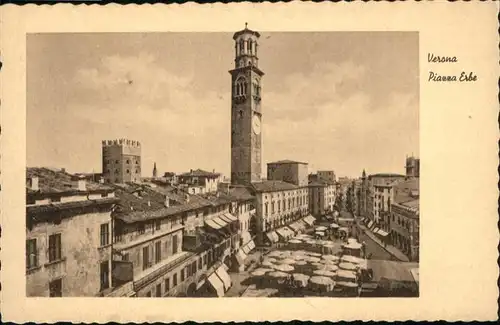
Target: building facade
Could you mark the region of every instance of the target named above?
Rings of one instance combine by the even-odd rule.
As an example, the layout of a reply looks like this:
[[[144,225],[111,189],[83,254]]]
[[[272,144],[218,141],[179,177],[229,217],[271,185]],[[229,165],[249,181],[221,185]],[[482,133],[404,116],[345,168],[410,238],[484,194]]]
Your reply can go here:
[[[308,185],[309,207],[309,211],[314,217],[318,217],[323,216],[331,212],[333,212],[336,199],[336,184],[333,182],[325,180],[318,180],[320,181],[313,182]]]
[[[275,181],[282,181],[293,184],[297,186],[303,187],[308,185],[308,164],[304,162],[301,162],[289,160],[280,160],[282,161],[272,162],[267,164],[267,179]]]
[[[96,296],[108,288],[112,282],[111,227],[112,229],[111,213],[113,205],[117,202],[112,188],[78,178],[61,171],[56,171],[44,168],[30,168],[27,172],[26,233],[26,295],[33,297]]]
[[[262,114],[261,103],[261,79],[264,74],[259,68],[258,60],[258,42],[260,34],[245,27],[245,29],[234,34],[233,38],[235,49],[235,68],[230,70],[232,95],[231,100],[231,183],[245,185],[261,181],[262,168],[261,163],[262,138],[261,133]]]
[[[293,184],[280,181],[269,181],[269,180],[252,184],[252,189],[255,196],[255,206],[256,210],[255,215],[256,231],[257,243],[263,243],[265,239],[265,234],[269,232],[292,223],[297,220],[306,216],[309,214],[309,206],[308,187],[300,187]]]
[[[336,176],[334,171],[332,170],[327,170],[319,171],[318,169],[317,173],[317,177],[320,179],[332,182],[336,182]]]
[[[121,296],[130,289],[134,296],[143,297],[184,296],[198,296],[206,282],[208,274],[216,264],[220,266],[221,263],[232,264],[232,257],[240,247],[239,223],[237,218],[230,212],[235,211],[236,202],[227,196],[215,194],[202,196],[189,194],[181,190],[160,187],[126,185],[116,190],[117,195],[120,199],[119,208],[114,215],[115,225],[115,233],[113,247],[115,259],[131,263],[132,280],[112,290],[107,296]],[[124,291],[122,287],[130,288]]]
[[[221,174],[214,171],[210,172],[199,169],[193,170],[191,169],[189,172],[178,175],[178,185],[184,189],[187,193],[192,194],[198,194],[213,193],[217,192],[219,183],[221,182]]]
[[[411,261],[419,261],[419,182],[417,177],[397,184],[393,188],[393,193],[394,201],[391,205],[390,216],[389,237],[392,244],[408,256]]]
[[[116,183],[139,182],[141,181],[141,145],[138,141],[134,141],[125,139],[121,139],[117,140],[108,140],[102,141],[102,174],[106,183]]]

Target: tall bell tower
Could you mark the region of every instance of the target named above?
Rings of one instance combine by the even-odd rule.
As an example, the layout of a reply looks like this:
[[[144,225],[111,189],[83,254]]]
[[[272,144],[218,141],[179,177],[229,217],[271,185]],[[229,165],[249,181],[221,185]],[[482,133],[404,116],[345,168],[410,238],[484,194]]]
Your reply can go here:
[[[231,183],[236,184],[247,185],[261,180],[261,154],[262,144],[261,125],[262,121],[261,100],[261,79],[264,74],[258,67],[258,42],[260,34],[247,28],[247,23],[244,29],[235,33],[233,37],[235,44],[235,68],[230,70],[232,94],[231,99]]]

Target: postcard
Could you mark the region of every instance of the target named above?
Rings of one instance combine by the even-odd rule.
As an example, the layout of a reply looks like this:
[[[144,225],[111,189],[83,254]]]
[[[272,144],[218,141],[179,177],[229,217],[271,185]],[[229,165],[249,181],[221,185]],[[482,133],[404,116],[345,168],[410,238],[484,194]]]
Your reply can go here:
[[[1,28],[1,227],[1,309],[3,320],[18,322],[130,322],[344,320],[446,320],[451,321],[492,320],[497,318],[498,240],[498,66],[497,3],[424,2],[292,3],[70,6],[3,6]]]

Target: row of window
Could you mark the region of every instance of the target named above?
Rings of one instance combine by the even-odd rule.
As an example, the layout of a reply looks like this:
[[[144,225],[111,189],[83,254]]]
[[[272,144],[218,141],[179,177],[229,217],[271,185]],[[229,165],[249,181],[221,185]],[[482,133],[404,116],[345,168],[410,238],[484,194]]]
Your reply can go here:
[[[112,160],[106,160],[106,164],[111,164],[112,162]],[[118,160],[115,160],[114,162],[115,164],[119,164],[122,163]],[[131,163],[129,159],[127,159],[126,162],[126,164],[130,164]],[[138,158],[135,162],[135,164],[139,164],[140,162]]]
[[[120,172],[120,170],[119,169],[115,169],[115,174],[119,174]],[[140,169],[138,168],[136,168],[135,171],[135,173],[140,173]],[[126,174],[130,174],[131,170],[130,172],[130,169],[126,169]],[[106,171],[107,174],[110,174],[111,172],[110,168],[109,170],[108,168]]]
[[[272,199],[279,198],[287,196],[291,196],[306,195],[308,192],[308,190],[297,190],[299,191],[288,192],[275,194],[271,194],[270,197]],[[268,195],[264,195],[264,199],[266,199],[267,200],[269,196]]]
[[[304,195],[300,197],[295,198],[288,198],[288,209],[293,209],[293,208],[307,204],[307,200]],[[278,214],[279,213],[281,213],[281,209],[283,206],[283,211],[284,211],[288,210],[286,206],[287,200],[283,199],[283,201],[279,200],[275,202],[271,202],[271,214],[275,214],[275,203],[277,203]],[[264,216],[268,216],[269,213],[268,208],[268,202],[265,202],[264,207]]]
[[[39,255],[39,251],[37,243],[37,239],[27,239],[26,242],[26,265],[27,269],[32,269],[40,266]],[[49,235],[48,259],[48,263],[51,263],[62,260],[61,233]]]
[[[245,53],[245,45],[248,52],[248,53],[257,55],[257,53],[258,43],[255,41],[253,41],[250,39],[246,41],[242,39],[240,39],[239,44],[239,54],[238,51],[238,43],[235,44],[236,50],[236,55],[239,55]]]
[[[158,241],[151,245],[143,247],[142,252],[142,262],[143,270],[147,269],[155,264],[157,264],[162,261],[161,254],[162,246],[161,241]],[[177,235],[172,235],[172,243],[167,239],[165,242],[165,250],[168,251],[171,243],[172,247],[172,255],[178,254],[179,250],[179,243]]]

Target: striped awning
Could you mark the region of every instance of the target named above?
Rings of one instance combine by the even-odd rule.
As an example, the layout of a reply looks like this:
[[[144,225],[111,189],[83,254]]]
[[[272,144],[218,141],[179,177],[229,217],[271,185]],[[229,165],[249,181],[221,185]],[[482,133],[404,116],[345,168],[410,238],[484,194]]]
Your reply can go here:
[[[311,215],[309,215],[302,220],[307,223],[309,225],[313,225],[315,221],[315,218]]]
[[[217,230],[223,227],[221,226],[213,221],[214,220],[207,220],[206,219],[205,224],[212,228]]]
[[[247,255],[249,254],[250,250],[249,246],[247,245],[241,248],[241,250]]]
[[[238,218],[233,215],[230,213],[225,213],[224,216],[232,222],[234,222],[238,221]]]
[[[228,224],[227,222],[223,220],[219,217],[215,217],[211,220],[213,221],[217,224],[221,226],[221,228],[227,226]]]
[[[373,224],[373,222],[374,221],[370,220],[367,225],[368,228],[371,228]]]
[[[233,220],[232,220],[225,215],[220,215],[219,218],[225,222],[229,224],[233,222]]]
[[[250,251],[252,251],[256,246],[255,247],[255,242],[252,240],[250,240],[247,245],[248,246]]]
[[[295,235],[295,231],[288,227],[289,226],[284,226],[286,227],[283,227],[284,231],[286,232],[289,237],[290,235],[290,237]]]
[[[380,228],[378,232],[377,233],[382,236],[384,237],[389,235],[388,234],[386,231],[385,231],[381,229]]]
[[[305,224],[300,220],[296,222],[295,222],[288,226],[292,229],[292,230],[297,231],[303,230],[305,228]]]

